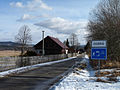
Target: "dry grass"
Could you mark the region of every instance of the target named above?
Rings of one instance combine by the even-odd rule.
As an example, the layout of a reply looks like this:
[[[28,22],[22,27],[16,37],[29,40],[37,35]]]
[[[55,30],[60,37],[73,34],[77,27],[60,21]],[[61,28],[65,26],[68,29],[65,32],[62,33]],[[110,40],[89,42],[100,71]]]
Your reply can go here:
[[[105,72],[100,72],[100,74],[99,76],[97,71],[95,74],[96,77],[101,77],[111,74],[111,72],[107,71],[103,71]]]
[[[99,82],[103,82],[108,83],[114,82],[118,82],[118,81],[117,77],[120,76],[120,69],[114,69],[114,71],[106,71],[100,72],[100,75],[97,75],[97,71],[95,74],[96,77],[106,77],[107,79],[108,80],[103,80],[99,78],[95,81]]]
[[[111,72],[112,76],[111,74],[112,77],[116,77],[120,76],[120,71],[114,70],[115,71]]]
[[[120,68],[120,61],[115,61],[105,60],[101,60],[100,66],[101,64],[100,68],[103,69],[109,69],[116,68]],[[97,68],[98,64],[98,60],[91,60],[90,63],[91,65],[95,70],[99,68]]]
[[[106,62],[106,64],[102,64],[101,67],[102,68],[120,68],[120,61],[110,61]]]
[[[97,77],[96,82],[100,82],[109,83],[109,81],[98,78]]]
[[[0,57],[13,56],[19,56],[20,55],[20,51],[8,50],[3,50],[5,51],[0,51]]]
[[[110,76],[109,78],[108,76],[108,81],[114,82],[118,82],[118,81],[117,77],[114,77]]]
[[[96,82],[100,82],[109,83],[118,82],[118,79],[115,77],[108,77],[108,79],[104,80],[100,78],[98,78],[97,77]]]
[[[109,72],[111,71],[106,71],[100,72],[99,78],[100,77],[104,77],[102,76],[107,77],[116,77],[120,76],[120,71],[116,71],[119,69],[114,69],[114,71]],[[97,75],[98,71],[97,73],[96,71],[95,76],[99,76]]]

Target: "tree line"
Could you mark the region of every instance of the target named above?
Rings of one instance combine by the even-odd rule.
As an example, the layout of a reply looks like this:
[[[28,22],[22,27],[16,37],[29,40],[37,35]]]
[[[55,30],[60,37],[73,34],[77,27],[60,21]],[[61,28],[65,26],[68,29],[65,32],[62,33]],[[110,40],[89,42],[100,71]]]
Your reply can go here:
[[[89,34],[87,38],[88,41],[95,40],[107,40],[108,57],[109,60],[120,60],[120,0],[101,0],[101,1],[94,10],[90,13],[90,17],[88,25],[88,30]]]

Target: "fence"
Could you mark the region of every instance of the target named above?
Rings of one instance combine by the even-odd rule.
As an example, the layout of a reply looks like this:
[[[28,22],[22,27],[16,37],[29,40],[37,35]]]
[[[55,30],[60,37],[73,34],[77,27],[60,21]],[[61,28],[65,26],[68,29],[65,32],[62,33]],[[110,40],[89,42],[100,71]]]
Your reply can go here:
[[[54,55],[40,56],[26,57],[1,57],[0,60],[0,71],[3,71],[11,69],[20,67],[21,65],[20,65],[22,61],[22,67],[23,66],[32,65],[41,63],[46,62],[57,60],[69,57],[74,56],[76,55],[74,54],[70,54],[66,55],[64,54],[60,54],[58,55]]]

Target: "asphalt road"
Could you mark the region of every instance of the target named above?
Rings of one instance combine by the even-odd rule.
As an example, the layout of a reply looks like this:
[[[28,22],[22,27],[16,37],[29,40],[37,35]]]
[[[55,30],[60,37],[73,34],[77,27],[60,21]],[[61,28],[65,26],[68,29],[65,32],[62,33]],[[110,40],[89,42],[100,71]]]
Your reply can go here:
[[[69,60],[69,61],[62,62],[55,64],[43,66],[35,70],[20,74],[21,75],[17,75],[6,78],[0,79],[0,90],[48,90],[54,83],[58,82],[61,77],[62,74],[74,65],[75,61],[74,58],[73,60]]]

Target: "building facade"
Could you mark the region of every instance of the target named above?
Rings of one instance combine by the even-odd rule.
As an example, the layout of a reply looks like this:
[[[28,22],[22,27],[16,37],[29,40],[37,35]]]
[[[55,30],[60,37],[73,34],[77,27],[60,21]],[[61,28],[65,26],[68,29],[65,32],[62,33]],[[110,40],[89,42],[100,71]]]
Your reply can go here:
[[[46,36],[48,37],[44,38],[44,51],[45,55],[51,55],[58,54],[67,53],[68,51],[68,47],[61,42],[58,38],[50,37],[52,36]],[[43,49],[42,51],[43,44],[43,40],[42,40],[39,42],[35,45],[34,44],[35,51],[36,51],[38,55],[42,55],[42,53]]]

